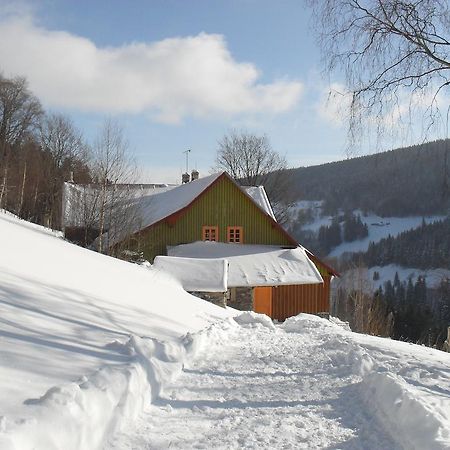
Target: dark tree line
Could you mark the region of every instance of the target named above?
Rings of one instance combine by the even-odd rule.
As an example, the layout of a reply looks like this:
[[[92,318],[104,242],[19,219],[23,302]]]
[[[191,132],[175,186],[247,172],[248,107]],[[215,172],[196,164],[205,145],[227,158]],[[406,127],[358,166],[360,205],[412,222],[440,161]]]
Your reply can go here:
[[[339,245],[343,242],[350,242],[368,237],[368,229],[367,224],[363,223],[360,214],[355,215],[353,212],[348,212],[339,216],[334,216],[330,225],[324,225],[319,228],[317,235],[313,233],[305,233],[301,228],[301,226],[293,228],[293,233],[300,241],[304,245],[316,253],[321,256],[325,256],[329,254],[331,250]]]
[[[362,222],[361,217],[359,214],[356,215],[351,212],[347,212],[344,216],[343,231],[343,242],[351,242],[360,239],[362,239],[368,236],[368,228],[367,224]]]
[[[342,239],[341,226],[337,217],[334,217],[332,223],[328,226],[321,226],[319,229],[317,240],[318,238],[319,253],[325,255],[329,253],[335,247],[336,247],[342,243]]]
[[[299,200],[324,200],[324,214],[332,215],[337,214],[339,210],[359,210],[376,213],[381,216],[396,216],[446,214],[450,206],[448,192],[449,176],[446,168],[449,164],[447,151],[450,146],[450,140],[442,140],[424,144],[317,166],[293,169],[290,170],[293,197]]]
[[[353,257],[355,261],[363,260],[368,267],[383,266],[390,264],[397,264],[406,267],[412,267],[420,269],[445,268],[450,268],[450,216],[444,220],[426,224],[424,220],[421,227],[403,232],[395,237],[389,236],[376,243],[371,242],[366,253],[357,254]]]
[[[368,269],[360,268],[354,268],[351,277],[345,277],[339,283],[332,297],[331,308],[331,313],[343,320],[348,321],[353,331],[388,337],[399,340],[421,344],[441,349],[447,334],[447,328],[450,324],[450,279],[443,277],[437,286],[428,286],[425,277],[418,277],[415,282],[410,278],[406,281],[400,281],[397,272],[393,281],[389,280],[374,293],[371,293],[370,282],[366,277]]]
[[[397,272],[393,282],[388,281],[375,293],[376,297],[389,306],[394,316],[394,324],[391,337],[395,339],[428,345],[440,348],[447,335],[447,328],[450,323],[450,280],[444,277],[436,288],[428,288],[424,277],[419,277],[414,284],[411,280],[400,282]]]
[[[9,79],[0,75],[0,207],[9,210],[21,217],[34,222],[59,229],[61,224],[62,183],[72,177],[80,182],[89,182],[91,177],[87,162],[87,148],[80,135],[68,117],[56,114],[46,114],[37,98],[29,90],[25,79],[18,77]]]
[[[117,228],[124,228],[128,223],[131,213],[124,205],[129,203],[126,197],[127,192],[116,187],[121,184],[135,182],[136,168],[126,154],[128,147],[121,126],[112,120],[106,120],[93,145],[88,145],[69,117],[61,114],[46,113],[38,100],[29,89],[25,79],[19,77],[8,79],[0,74],[0,208],[6,209],[27,220],[59,230],[63,226],[62,219],[63,188],[65,180],[81,184],[95,183],[95,190],[98,194],[92,203],[96,207],[87,215],[83,216],[83,225],[88,232],[94,226],[100,236],[98,250],[102,252],[102,234],[107,231],[111,234],[111,223]],[[117,207],[118,202],[122,204],[121,208]]]

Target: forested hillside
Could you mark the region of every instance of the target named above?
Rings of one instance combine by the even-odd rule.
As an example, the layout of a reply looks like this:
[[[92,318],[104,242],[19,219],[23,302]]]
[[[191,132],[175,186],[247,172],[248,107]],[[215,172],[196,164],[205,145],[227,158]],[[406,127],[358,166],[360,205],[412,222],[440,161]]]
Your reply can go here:
[[[413,267],[421,269],[446,268],[450,268],[450,217],[444,220],[428,224],[424,223],[420,228],[415,229],[404,232],[395,237],[389,236],[376,243],[371,242],[366,253],[356,254],[354,258],[359,259],[361,256],[368,267],[396,264],[406,267]]]
[[[357,210],[370,211],[382,216],[396,216],[445,214],[448,204],[449,194],[448,190],[450,158],[446,158],[446,152],[450,152],[450,140],[442,140],[424,144],[317,166],[291,169],[292,195],[296,200],[324,200],[324,214],[334,214],[339,210]]]

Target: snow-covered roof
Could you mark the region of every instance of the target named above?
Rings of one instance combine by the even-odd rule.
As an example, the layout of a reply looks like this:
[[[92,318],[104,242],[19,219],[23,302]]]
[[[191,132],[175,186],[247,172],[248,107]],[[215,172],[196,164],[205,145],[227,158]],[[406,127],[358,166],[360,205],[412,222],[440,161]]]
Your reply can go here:
[[[169,190],[149,196],[142,197],[139,201],[139,205],[142,227],[148,227],[173,214],[189,205],[194,200],[222,174],[218,173],[187,183],[183,184]]]
[[[264,186],[242,186],[242,188],[263,210],[275,220],[276,220],[275,216],[266,192]]]
[[[211,259],[224,258],[229,262],[228,277],[228,287],[269,286],[296,284],[310,284],[323,282],[321,275],[302,247],[290,248],[284,248],[277,246],[233,244],[214,242],[194,242],[194,243],[168,247],[168,255],[187,258],[206,258]]]
[[[86,219],[86,214],[90,214],[94,222],[98,214],[100,199],[100,186],[96,184],[78,184],[65,182],[63,188],[63,227],[72,227],[83,226]],[[176,185],[159,183],[157,184],[119,184],[107,186],[106,203],[113,202],[116,203],[121,200],[132,201],[144,197],[152,196],[173,189]]]
[[[227,291],[228,268],[228,262],[224,259],[207,259],[188,258],[165,256],[156,256],[154,260],[153,267],[158,270],[161,270],[175,278],[182,286],[186,291],[215,292],[223,292]]]
[[[224,173],[220,172],[179,186],[159,184],[135,185],[119,185],[119,189],[125,193],[122,197],[124,202],[133,202],[139,214],[139,229],[144,228],[154,224],[189,205],[193,201],[206,189]],[[78,185],[71,183],[64,183],[63,216],[64,226],[83,226],[83,217],[86,207],[85,203],[88,202],[88,209],[95,209],[98,202],[99,187],[95,185]],[[275,220],[275,217],[263,186],[246,186],[241,189],[267,214]]]

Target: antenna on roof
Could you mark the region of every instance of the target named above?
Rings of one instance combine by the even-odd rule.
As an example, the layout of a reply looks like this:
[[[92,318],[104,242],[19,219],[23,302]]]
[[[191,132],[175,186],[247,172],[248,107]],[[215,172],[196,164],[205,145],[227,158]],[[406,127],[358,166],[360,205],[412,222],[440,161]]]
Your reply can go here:
[[[190,175],[188,171],[189,161],[189,154],[191,151],[191,149],[188,149],[182,153],[186,154],[186,172],[182,174],[182,184],[189,183],[191,180]]]
[[[189,154],[191,151],[191,149],[188,149],[182,153],[186,154],[186,172],[187,174],[189,170],[188,166],[189,158]]]

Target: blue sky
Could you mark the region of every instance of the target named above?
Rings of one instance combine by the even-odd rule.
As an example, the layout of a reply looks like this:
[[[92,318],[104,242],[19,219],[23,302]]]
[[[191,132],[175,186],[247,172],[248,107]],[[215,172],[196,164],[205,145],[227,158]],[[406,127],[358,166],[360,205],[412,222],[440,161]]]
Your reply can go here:
[[[267,134],[274,148],[285,156],[292,167],[317,164],[345,158],[345,125],[339,112],[340,95],[327,102],[327,94],[331,88],[340,91],[341,80],[321,74],[320,56],[309,25],[309,12],[301,0],[225,0],[71,1],[45,0],[37,2],[13,2],[0,0],[0,68],[6,76],[23,75],[27,77],[31,88],[48,110],[66,112],[91,141],[106,117],[114,117],[123,124],[133,154],[142,170],[142,181],[177,181],[184,166],[183,150],[191,149],[190,167],[196,166],[202,173],[209,172],[214,163],[218,140],[231,129],[244,129],[257,134]],[[370,142],[362,151],[371,152]]]

